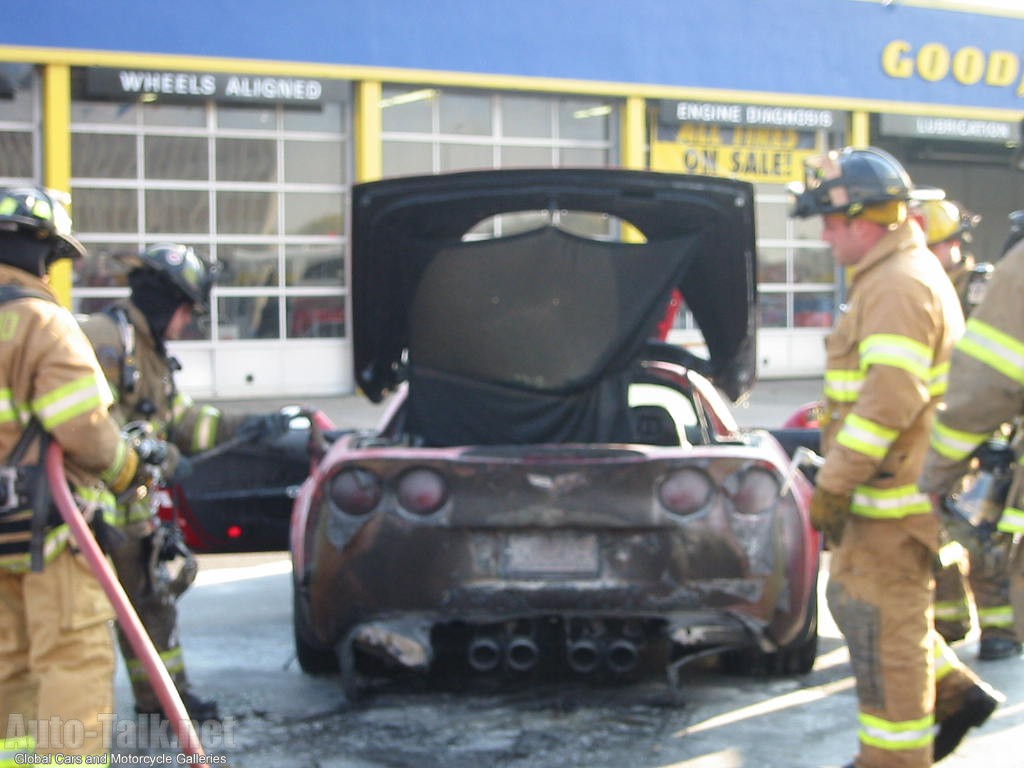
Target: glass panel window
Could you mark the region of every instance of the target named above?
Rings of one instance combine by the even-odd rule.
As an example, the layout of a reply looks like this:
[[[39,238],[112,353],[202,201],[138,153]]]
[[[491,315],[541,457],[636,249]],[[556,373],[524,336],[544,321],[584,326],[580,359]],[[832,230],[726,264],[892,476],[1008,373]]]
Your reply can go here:
[[[85,258],[73,260],[73,278],[75,287],[106,288],[127,288],[127,274],[130,268],[125,258],[135,255],[138,251],[134,244],[94,242],[83,240],[88,252]]]
[[[279,282],[278,276],[279,272],[277,246],[265,244],[220,244],[217,250],[218,260],[223,267],[217,283],[219,287],[277,287]]]
[[[34,176],[33,161],[34,154],[33,147],[33,134],[28,132],[0,130],[0,177],[23,177],[30,178]]]
[[[794,249],[794,280],[798,283],[833,283],[835,276],[835,263],[829,248],[804,247]]]
[[[158,102],[142,104],[142,120],[145,125],[152,126],[184,127],[201,128],[206,127],[207,113],[205,105],[199,104],[173,104]]]
[[[218,337],[225,340],[244,339],[271,339],[280,337],[278,321],[278,297],[261,294],[260,296],[222,297],[217,300],[218,314]]]
[[[178,233],[205,233],[209,231],[210,222],[209,207],[209,193],[204,190],[150,190],[145,193],[145,229],[147,233],[166,235]]]
[[[138,199],[136,191],[132,189],[100,189],[74,186],[71,192],[73,203],[73,218],[75,230],[80,234],[89,233],[137,233],[139,228],[138,221]]]
[[[34,120],[35,104],[35,80],[32,66],[26,65],[22,76],[16,79],[13,96],[10,98],[0,99],[0,120],[7,121],[28,122]]]
[[[434,172],[433,151],[432,146],[428,143],[411,143],[403,141],[384,141],[382,150],[383,156],[383,176],[387,178],[403,175],[420,175]]]
[[[758,252],[758,283],[787,283],[787,250],[783,248],[763,247]]]
[[[610,104],[597,100],[566,99],[559,104],[559,138],[566,139],[601,141],[607,141],[610,136],[609,120],[616,110]]]
[[[441,93],[439,104],[440,130],[441,134],[488,135],[492,134],[492,114],[490,97],[480,94],[472,94],[446,91]]]
[[[344,115],[341,104],[331,102],[325,104],[319,109],[286,110],[284,114],[283,127],[285,131],[325,132],[335,135],[343,134],[348,130],[344,122]]]
[[[288,183],[318,183],[341,184],[347,176],[345,168],[344,145],[340,142],[308,141],[284,141],[284,180]]]
[[[607,163],[608,150],[600,148],[582,148],[569,147],[558,149],[559,167],[604,167]]]
[[[217,195],[217,220],[216,225],[219,232],[234,234],[275,234],[278,230],[277,219],[279,199],[275,193],[267,191],[220,191]]]
[[[765,328],[787,328],[787,293],[772,293],[760,292],[758,308],[760,327]]]
[[[135,137],[129,135],[81,133],[72,134],[72,172],[75,177],[114,179],[135,179],[138,174]]]
[[[303,296],[286,299],[287,313],[287,336],[292,338],[331,337],[343,337],[345,333],[345,303],[342,296]]]
[[[820,241],[822,233],[822,221],[820,217],[815,216],[808,218],[789,218],[792,229],[792,238],[802,240],[813,240]]]
[[[540,97],[514,96],[503,96],[502,101],[502,135],[513,137],[551,137],[553,132],[551,100]]]
[[[390,86],[384,88],[383,109],[383,169],[385,177],[450,171],[495,168],[580,166],[589,167],[609,167],[615,164],[617,139],[614,130],[617,118],[617,107],[598,100],[515,93],[488,94],[431,88],[413,89]],[[454,134],[474,136],[470,143],[456,141]]]
[[[71,110],[71,121],[80,124],[100,124],[116,126],[121,125],[132,126],[136,124],[139,118],[138,106],[132,102],[120,103],[100,101],[88,101],[75,99],[72,103]]]
[[[432,133],[434,129],[433,117],[439,93],[437,89],[430,88],[392,87],[383,88],[381,101],[382,115],[382,127],[384,131]]]
[[[507,168],[520,167],[551,167],[553,150],[547,147],[534,147],[506,146],[501,148],[501,167]]]
[[[147,178],[166,180],[172,179],[181,180],[205,180],[209,177],[208,142],[204,137],[166,136],[157,136],[151,135],[144,138],[144,157],[145,167],[144,172]]]
[[[277,181],[277,141],[266,139],[247,139],[219,138],[216,142],[216,178],[221,181],[272,182]]]
[[[807,327],[830,328],[833,323],[835,294],[831,291],[819,291],[815,292],[794,293],[794,327]]]
[[[73,70],[72,169],[76,228],[85,240],[103,247],[103,253],[83,268],[74,300],[98,303],[126,293],[117,275],[108,262],[117,247],[137,252],[141,244],[166,240],[184,242],[217,259],[223,268],[214,292],[214,340],[283,338],[294,326],[296,336],[318,337],[346,327],[343,323],[329,323],[322,312],[295,314],[296,300],[310,298],[335,309],[345,306],[346,206],[350,175],[349,101],[327,103],[318,110],[273,105],[238,107],[207,101],[187,104],[93,103],[76,98],[82,70]],[[196,327],[193,338],[205,338],[207,326]]]
[[[306,235],[341,235],[344,231],[344,214],[345,196],[339,193],[326,194],[304,193],[292,193],[285,198],[285,234]]]
[[[484,169],[494,167],[493,156],[494,152],[493,147],[456,144],[441,144],[440,168],[441,172],[450,171]]]
[[[277,122],[275,110],[266,108],[239,107],[220,105],[217,111],[217,123],[220,128],[227,129],[264,130],[262,131],[276,130]]]
[[[338,287],[345,284],[343,252],[339,246],[314,246],[300,247],[292,246],[287,249],[286,261],[288,265],[287,285],[292,286]]]

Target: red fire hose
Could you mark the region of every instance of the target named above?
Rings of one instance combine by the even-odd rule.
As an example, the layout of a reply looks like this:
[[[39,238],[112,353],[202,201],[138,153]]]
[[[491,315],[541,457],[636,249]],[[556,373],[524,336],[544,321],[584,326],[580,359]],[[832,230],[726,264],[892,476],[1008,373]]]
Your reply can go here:
[[[48,479],[53,498],[64,520],[69,526],[79,547],[114,607],[120,626],[147,671],[161,705],[177,736],[182,752],[189,755],[205,756],[202,746],[175,685],[129,600],[113,569],[106,559],[70,493],[64,470],[62,448],[53,440],[48,450],[46,459]]]

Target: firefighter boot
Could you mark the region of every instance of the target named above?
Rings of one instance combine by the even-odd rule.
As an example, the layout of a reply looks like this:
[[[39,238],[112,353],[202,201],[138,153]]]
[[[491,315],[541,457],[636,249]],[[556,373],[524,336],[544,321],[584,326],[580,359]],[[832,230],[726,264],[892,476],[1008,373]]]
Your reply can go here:
[[[979,644],[978,659],[984,661],[999,660],[1016,656],[1020,656],[1022,652],[1022,644],[1011,638],[997,636],[995,637],[983,637]]]
[[[941,721],[934,741],[933,754],[933,762],[938,762],[953,752],[963,739],[970,728],[981,726],[991,715],[999,704],[1005,700],[1002,695],[984,683],[977,683],[966,690],[960,707]]]
[[[212,699],[203,699],[188,690],[180,691],[180,697],[190,718],[196,722],[211,721],[220,721],[218,703]],[[144,715],[154,715],[165,716],[159,705],[153,709],[136,705],[136,713]]]

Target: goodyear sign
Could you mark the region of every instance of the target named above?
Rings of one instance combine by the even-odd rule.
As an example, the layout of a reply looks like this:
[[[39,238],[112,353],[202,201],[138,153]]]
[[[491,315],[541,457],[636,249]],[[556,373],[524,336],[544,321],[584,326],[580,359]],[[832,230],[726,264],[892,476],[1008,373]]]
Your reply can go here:
[[[713,125],[690,123],[675,127],[659,126],[657,139],[652,143],[651,164],[654,170],[726,177],[752,182],[784,183],[803,180],[803,162],[808,157],[818,153],[815,132],[781,128],[771,128],[742,125]]]

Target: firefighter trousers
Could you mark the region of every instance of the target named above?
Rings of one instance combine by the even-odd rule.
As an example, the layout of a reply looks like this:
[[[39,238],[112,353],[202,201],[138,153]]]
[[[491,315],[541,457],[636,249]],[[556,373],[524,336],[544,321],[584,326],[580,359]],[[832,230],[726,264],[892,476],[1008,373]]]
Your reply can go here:
[[[114,689],[115,659],[110,621],[115,615],[104,591],[82,556],[65,549],[44,566],[43,571],[23,573],[0,569],[0,728],[0,747],[7,755],[20,754],[106,756],[114,717]],[[12,764],[25,764],[25,759],[11,757]]]
[[[933,627],[934,550],[909,533],[899,521],[879,520],[853,515],[847,525],[841,542],[832,552],[827,598],[830,609],[847,642],[856,683],[859,712],[859,754],[856,761],[857,768],[925,768],[932,765],[933,725],[961,706],[964,694],[979,679],[957,659]]]
[[[176,596],[170,588],[171,581],[155,547],[153,521],[144,521],[117,528],[122,535],[108,547],[110,557],[119,579],[178,691],[183,694],[188,688],[183,653],[179,639]],[[123,632],[118,630],[119,643],[132,686],[137,711],[149,713],[161,712],[161,706],[146,669]]]

